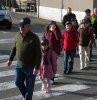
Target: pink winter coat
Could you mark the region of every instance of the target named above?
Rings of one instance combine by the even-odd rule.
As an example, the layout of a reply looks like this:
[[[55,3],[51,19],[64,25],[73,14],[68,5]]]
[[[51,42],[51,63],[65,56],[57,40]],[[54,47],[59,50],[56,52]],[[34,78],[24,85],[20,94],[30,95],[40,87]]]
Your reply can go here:
[[[42,51],[42,57],[40,66],[38,74],[40,76],[43,78],[52,78],[56,72],[57,70],[57,54],[50,48],[47,53],[48,64],[46,65],[43,64],[44,53]]]

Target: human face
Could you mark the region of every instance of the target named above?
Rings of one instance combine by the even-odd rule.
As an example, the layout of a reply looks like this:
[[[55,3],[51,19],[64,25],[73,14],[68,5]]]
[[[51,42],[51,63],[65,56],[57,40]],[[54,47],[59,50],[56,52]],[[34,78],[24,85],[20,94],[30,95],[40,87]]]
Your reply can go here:
[[[83,23],[81,24],[82,28],[86,28],[87,27],[87,23]]]
[[[42,44],[41,47],[42,50],[46,50],[48,47],[48,45],[46,44]]]
[[[76,21],[72,21],[72,23],[71,21],[72,25],[76,25]]]
[[[49,30],[52,31],[54,31],[56,28],[57,27],[53,24],[49,26]]]
[[[90,15],[90,13],[89,12],[85,12],[86,17],[89,17]]]
[[[20,25],[19,27],[21,34],[25,34],[29,31],[30,27],[30,25],[21,25],[23,26]]]
[[[67,9],[67,13],[70,14],[71,14],[71,9]]]
[[[94,14],[97,15],[97,8],[94,8]]]
[[[65,27],[67,31],[70,31],[72,27],[72,25],[71,24],[67,24]]]

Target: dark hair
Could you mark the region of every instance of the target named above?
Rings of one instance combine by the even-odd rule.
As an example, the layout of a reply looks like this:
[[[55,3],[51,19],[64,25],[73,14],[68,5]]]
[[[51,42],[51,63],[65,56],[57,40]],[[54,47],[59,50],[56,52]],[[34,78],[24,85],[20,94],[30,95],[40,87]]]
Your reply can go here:
[[[49,30],[50,25],[46,25],[44,31],[48,32]],[[61,33],[61,31],[58,25],[55,25],[57,30],[57,31]]]

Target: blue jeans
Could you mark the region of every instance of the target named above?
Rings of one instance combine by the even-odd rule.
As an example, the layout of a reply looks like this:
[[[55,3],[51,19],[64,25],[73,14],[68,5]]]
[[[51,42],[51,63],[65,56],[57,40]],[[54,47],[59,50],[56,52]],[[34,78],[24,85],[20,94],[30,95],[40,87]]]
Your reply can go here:
[[[18,64],[17,64],[15,68],[15,83],[17,87],[18,87],[21,93],[25,99],[26,100],[32,100],[33,93],[34,89],[35,80],[36,76],[32,74],[34,73],[33,72],[34,66],[33,65],[31,66],[25,66],[25,67]],[[25,80],[25,85],[24,83]]]
[[[73,70],[73,64],[74,58],[75,50],[64,50],[64,70],[70,69],[68,70]],[[68,58],[69,60],[69,65],[68,62]]]

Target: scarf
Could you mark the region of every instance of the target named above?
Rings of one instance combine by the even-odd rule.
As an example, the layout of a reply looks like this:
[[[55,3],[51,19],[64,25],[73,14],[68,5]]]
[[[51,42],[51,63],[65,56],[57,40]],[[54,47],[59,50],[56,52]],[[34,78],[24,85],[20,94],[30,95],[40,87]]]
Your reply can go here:
[[[49,46],[46,50],[42,50],[43,54],[44,52],[43,63],[44,65],[48,65],[47,53],[49,49]]]

